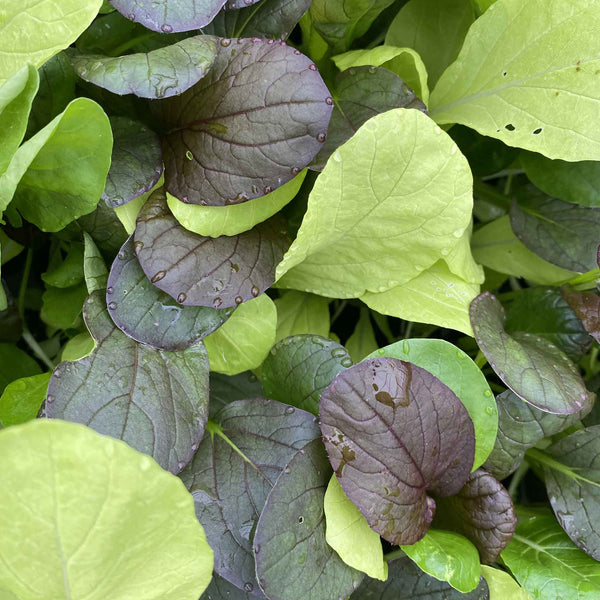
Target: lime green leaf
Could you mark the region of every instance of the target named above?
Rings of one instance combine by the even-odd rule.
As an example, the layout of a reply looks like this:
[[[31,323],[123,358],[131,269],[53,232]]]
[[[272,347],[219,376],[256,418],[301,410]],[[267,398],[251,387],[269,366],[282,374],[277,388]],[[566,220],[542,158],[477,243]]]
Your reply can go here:
[[[14,73],[27,63],[31,63],[36,68],[40,67],[51,57],[74,42],[77,38],[91,23],[98,13],[103,0],[62,0],[58,2],[34,0],[3,0],[0,10],[0,85]]]
[[[370,319],[370,311],[365,307],[361,307],[359,320],[357,322],[353,332],[346,342],[345,346],[353,361],[357,363],[378,348],[373,328]]]
[[[37,362],[26,353],[13,344],[7,343],[0,343],[0,394],[9,383],[17,379],[41,373],[41,370]]]
[[[364,49],[352,50],[334,57],[333,60],[337,67],[342,71],[352,67],[368,65],[384,67],[400,76],[426,105],[429,99],[429,91],[427,83],[427,70],[419,54],[411,48],[399,48],[388,44],[370,49]]]
[[[87,332],[77,335],[68,341],[63,348],[61,356],[61,361],[66,361],[73,362],[90,355],[94,349],[96,344],[91,335]]]
[[[6,171],[0,178],[0,212],[4,210],[14,196],[14,203],[23,217],[45,231],[58,231],[77,218],[94,210],[102,193],[110,164],[112,144],[112,135],[108,118],[100,106],[88,98],[79,98],[70,103],[66,110],[18,149]]]
[[[298,334],[313,334],[328,337],[330,325],[330,318],[328,306],[330,299],[294,290],[284,291],[275,302],[277,313],[277,322],[276,341]]]
[[[460,592],[466,593],[476,588],[479,583],[481,572],[478,551],[472,543],[461,535],[452,532],[430,529],[421,540],[410,546],[401,546],[402,550],[425,572],[441,581],[445,581]]]
[[[81,425],[51,420],[37,420],[30,423],[9,428],[0,433],[0,455],[4,458],[0,478],[0,523],[4,534],[0,539],[0,554],[4,566],[0,571],[0,597],[33,600],[41,598],[74,598],[124,600],[135,597],[151,600],[196,600],[210,582],[213,564],[213,555],[195,515],[193,499],[179,479],[163,470],[148,456],[140,454],[122,442],[100,435]]]
[[[155,188],[141,195],[129,202],[114,209],[114,213],[115,213],[129,235],[133,234],[135,230],[137,217],[141,209]],[[157,188],[160,184],[160,181],[157,186]]]
[[[498,272],[524,278],[539,284],[556,284],[574,277],[576,273],[562,269],[542,259],[528,249],[516,236],[512,230],[509,216],[506,215],[487,224],[476,231],[473,236],[471,246],[474,258],[483,265]]]
[[[5,427],[12,425],[20,424],[35,419],[46,396],[46,390],[51,374],[49,372],[15,380],[8,385],[0,397],[0,424]]]
[[[279,285],[334,297],[349,298],[358,297],[367,292],[383,292],[411,280],[445,256],[455,247],[470,223],[472,206],[472,178],[468,163],[452,140],[421,111],[409,109],[396,109],[378,115],[367,121],[354,136],[331,156],[311,192],[306,213],[296,239],[278,266]]]
[[[0,174],[5,171],[13,155],[22,141],[26,131],[28,118],[34,98],[39,86],[39,78],[37,70],[31,65],[26,65],[18,71],[0,87],[0,131],[2,131],[2,144],[0,148]]]
[[[472,335],[468,312],[469,304],[479,293],[479,285],[470,283],[451,273],[444,261],[439,261],[412,280],[381,293],[365,293],[360,299],[373,309],[381,313],[411,321],[423,322],[457,330]]]
[[[68,329],[75,326],[82,310],[83,304],[88,294],[85,283],[82,282],[78,285],[66,288],[48,287],[42,297],[42,307],[40,313],[40,318],[47,324],[60,329]]]
[[[239,204],[224,206],[206,206],[183,203],[167,192],[167,202],[172,213],[182,226],[197,234],[210,237],[218,237],[222,235],[233,236],[248,230],[272,216],[292,200],[298,192],[306,175],[306,169],[288,182],[262,197]]]
[[[575,161],[600,159],[600,121],[597,117],[600,105],[600,89],[598,73],[600,65],[600,0],[535,0],[528,2],[517,0],[498,0],[471,26],[457,60],[445,71],[431,95],[430,106],[432,117],[440,124],[459,123],[476,129],[479,133],[500,139],[507,144],[539,152],[550,158]]]
[[[218,329],[203,340],[209,357],[210,370],[230,375],[234,375],[260,366],[275,342],[277,315],[274,303],[265,293],[256,298],[242,304],[235,310],[230,318]]]
[[[486,565],[482,565],[482,574],[488,585],[490,596],[489,600],[531,600],[529,594],[506,572]]]
[[[84,279],[83,266],[84,252],[82,244],[76,242],[72,242],[69,247],[65,258],[56,264],[51,264],[46,272],[41,275],[42,280],[49,286],[64,288],[76,285]]]
[[[429,74],[429,81],[431,88],[437,82],[443,72],[457,57],[467,32],[474,19],[473,10],[469,0],[410,0],[398,13],[387,31],[385,43],[396,46],[405,46],[415,49],[421,56]]]
[[[444,339],[408,339],[397,342],[382,348],[367,357],[385,356],[410,362],[429,371],[452,390],[464,405],[473,421],[476,439],[475,456],[473,471],[483,464],[493,448],[498,428],[498,414],[495,399],[482,372],[466,353]]]
[[[370,528],[366,520],[353,503],[348,499],[335,475],[333,475],[326,490],[324,501],[324,507],[326,523],[326,542],[335,550],[345,563],[354,568],[365,573],[374,579],[387,580],[388,574],[387,564],[384,559],[380,536]]]
[[[84,231],[84,254],[83,265],[85,281],[88,293],[89,295],[96,290],[102,290],[106,288],[108,276],[108,270],[101,253],[90,235]]]

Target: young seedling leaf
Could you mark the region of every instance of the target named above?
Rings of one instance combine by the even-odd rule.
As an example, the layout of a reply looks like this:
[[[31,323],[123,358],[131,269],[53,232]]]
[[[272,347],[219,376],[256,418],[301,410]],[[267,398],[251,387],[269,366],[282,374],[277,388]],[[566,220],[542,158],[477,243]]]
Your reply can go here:
[[[269,493],[284,468],[300,448],[319,436],[319,429],[312,414],[262,397],[232,402],[223,408],[208,425],[209,435],[205,436],[193,460],[179,475],[194,498],[197,517],[204,527],[209,542],[215,553],[215,572],[238,587],[255,595],[262,596],[256,580],[252,543],[256,525]],[[278,527],[285,528],[290,523],[277,520]]]
[[[283,470],[269,494],[257,524],[253,547],[258,581],[266,596],[271,600],[316,600],[349,596],[360,584],[363,574],[345,564],[335,551],[327,544],[325,535],[324,502],[325,491],[331,476],[331,471],[321,439],[315,439],[298,451]],[[286,581],[287,585],[282,586],[281,581]]]
[[[61,363],[55,370],[49,385],[46,400],[46,413],[48,417],[83,423],[103,434],[122,439],[134,448],[151,456],[165,469],[178,473],[190,461],[203,435],[208,413],[208,360],[203,344],[197,344],[183,351],[165,352],[136,342],[116,328],[108,315],[102,292],[97,291],[89,297],[84,307],[84,315],[89,331],[97,341],[96,347],[90,356],[73,363]]]
[[[341,372],[321,394],[320,407],[321,428],[330,461],[345,492],[366,518],[372,528],[392,544],[413,544],[424,536],[434,515],[436,503],[426,492],[442,496],[456,494],[465,483],[473,464],[475,445],[473,425],[466,409],[452,390],[427,371],[410,363],[391,358],[378,358],[366,360]]]
[[[71,54],[71,60],[77,74],[83,79],[118,95],[131,94],[146,99],[160,99],[179,95],[191,87],[206,75],[215,59],[217,51],[216,40],[212,36],[200,35],[182,40],[172,45],[163,47],[147,53],[138,53],[115,57],[93,54]]]
[[[292,178],[311,162],[325,141],[333,101],[315,65],[307,57],[283,43],[275,43],[257,38],[232,40],[224,37],[217,43],[218,51],[215,61],[207,76],[187,92],[156,104],[154,108],[164,126],[163,148],[166,190],[185,203],[221,206],[239,203],[267,194]]]
[[[571,414],[582,411],[591,406],[594,400],[594,394],[588,391],[578,369],[563,352],[539,336],[521,332],[507,333],[505,329],[505,312],[500,302],[488,291],[479,296],[471,303],[470,314],[475,337],[480,348],[499,377],[512,391],[525,401],[543,411],[558,414]]]

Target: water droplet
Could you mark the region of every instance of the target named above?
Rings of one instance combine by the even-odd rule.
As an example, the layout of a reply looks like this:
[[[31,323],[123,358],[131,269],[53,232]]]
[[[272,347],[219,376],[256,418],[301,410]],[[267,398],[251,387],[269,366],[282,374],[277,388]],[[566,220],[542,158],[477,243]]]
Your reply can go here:
[[[53,374],[55,378],[60,378],[62,374],[60,370],[56,369]]]
[[[125,259],[125,254],[122,250],[120,251],[119,252],[117,256],[121,260]]]
[[[326,138],[326,134],[324,133],[319,133],[317,136],[317,141],[319,141],[321,143],[325,142]]]
[[[256,555],[257,554],[260,552],[261,546],[258,544],[257,543],[254,547],[254,551]]]
[[[284,475],[285,474],[289,474],[291,472],[289,467],[285,467],[283,470]]]
[[[492,391],[488,389],[484,392],[484,396],[488,397],[488,398],[493,396],[493,395]]]
[[[456,238],[460,238],[463,234],[464,233],[464,229],[458,229],[454,231],[452,235]]]
[[[404,339],[403,344],[403,352],[408,355],[410,351],[410,345],[408,341]]]
[[[151,466],[151,459],[148,457],[142,457],[139,464],[141,470],[143,471],[147,471]]]
[[[487,415],[492,416],[494,413],[494,411],[492,407],[489,406],[485,408],[485,411]]]
[[[251,293],[253,297],[257,297],[259,295],[260,291],[258,287],[256,286],[252,286],[251,291]]]
[[[187,150],[185,154],[187,159],[191,161],[194,158],[192,152],[189,150]]]
[[[166,275],[166,271],[163,270],[158,272],[151,278],[151,282],[154,283],[158,282],[163,279]]]
[[[216,308],[220,307],[222,304],[222,299],[219,297],[217,297],[213,299],[213,306]]]
[[[236,296],[234,300],[237,305],[239,305],[243,302],[243,298],[240,296]]]
[[[309,67],[310,70],[313,71],[317,71],[317,68],[315,64],[310,64]]]
[[[137,241],[135,242],[134,243],[134,250],[136,254],[137,256],[142,249],[143,249],[144,245],[145,244],[141,241]]]
[[[185,301],[187,297],[187,295],[186,294],[182,292],[177,297],[177,302],[181,304],[183,304]]]
[[[333,106],[334,102],[332,98],[333,97],[327,97],[326,99],[326,103],[331,106],[332,104]]]
[[[304,518],[303,516],[299,516],[298,518],[298,522],[299,524],[303,524],[304,522]]]
[[[173,31],[173,27],[167,24],[163,24],[161,27],[161,30],[165,33],[172,33]]]
[[[300,172],[300,168],[296,167],[292,167],[291,169],[291,173],[294,175],[296,175]]]
[[[114,292],[114,288],[112,287],[108,287],[106,291],[108,295],[112,294]]]
[[[134,21],[136,17],[137,16],[133,13],[129,13],[131,14],[128,14],[128,19]]]
[[[48,403],[52,403],[54,400],[54,396],[50,395],[47,395],[46,402]]]
[[[335,358],[341,358],[346,356],[347,354],[346,350],[343,348],[337,348],[331,351],[331,356]]]
[[[117,304],[115,302],[111,302],[108,304],[108,308],[111,310],[115,310],[117,308]]]
[[[353,363],[352,359],[348,357],[341,360],[340,364],[345,367],[349,367],[353,365]]]
[[[191,447],[193,451],[196,451],[197,450],[199,446],[198,443],[193,443]]]
[[[272,192],[273,191],[273,187],[269,186],[265,186],[263,189],[263,193],[266,194],[268,194]]]
[[[220,40],[220,42],[221,46],[226,47],[227,47],[231,44],[231,40],[226,38],[224,38]]]
[[[286,406],[285,413],[288,414],[293,414],[295,412],[295,408],[294,407],[288,406],[287,408]]]

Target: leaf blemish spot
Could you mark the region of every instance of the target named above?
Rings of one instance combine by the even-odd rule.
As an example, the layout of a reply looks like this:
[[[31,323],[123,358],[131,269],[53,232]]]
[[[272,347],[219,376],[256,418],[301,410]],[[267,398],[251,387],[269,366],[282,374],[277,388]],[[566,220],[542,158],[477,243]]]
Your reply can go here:
[[[515,126],[512,124],[510,123],[505,125],[505,129],[507,129],[509,131],[513,131],[515,130]]]
[[[542,128],[539,128],[535,129],[532,133],[534,134],[532,135],[537,135],[541,133],[542,132]]]

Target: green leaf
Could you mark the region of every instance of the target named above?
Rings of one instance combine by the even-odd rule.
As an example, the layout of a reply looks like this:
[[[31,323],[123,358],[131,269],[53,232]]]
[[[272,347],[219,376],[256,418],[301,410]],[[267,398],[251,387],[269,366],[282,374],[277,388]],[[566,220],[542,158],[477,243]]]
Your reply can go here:
[[[67,342],[63,348],[61,355],[61,361],[66,361],[73,362],[90,355],[94,349],[96,344],[89,332],[85,332],[76,335]]]
[[[108,276],[108,271],[102,255],[94,242],[92,237],[86,232],[84,232],[84,257],[83,264],[85,281],[88,293],[89,294],[97,290],[102,290],[106,289]]]
[[[370,49],[364,49],[352,50],[333,57],[334,64],[342,71],[346,70],[352,67],[367,66],[371,65],[383,67],[399,75],[421,100],[427,105],[429,98],[429,90],[427,84],[427,71],[419,54],[411,48],[398,48],[387,44]]]
[[[507,333],[505,329],[505,311],[500,302],[488,291],[479,296],[472,302],[470,310],[471,319],[477,343],[492,367],[502,381],[520,397],[540,410],[556,414],[572,414],[584,410],[593,404],[596,395],[588,391],[578,369],[563,352],[537,335],[519,332]]]
[[[77,218],[94,210],[102,192],[109,167],[112,144],[112,134],[107,116],[99,105],[86,98],[80,98],[71,102],[65,110],[43,129],[21,146],[15,154],[7,170],[0,178],[0,212],[5,210],[14,195],[13,204],[26,219],[44,231],[58,231]]]
[[[244,232],[271,217],[292,200],[298,193],[308,170],[304,169],[293,179],[258,199],[238,204],[223,206],[205,206],[183,203],[167,192],[167,201],[169,208],[174,216],[186,229],[203,236],[218,237],[222,235],[234,236]]]
[[[345,598],[357,588],[364,574],[346,565],[333,549],[326,542],[324,511],[324,495],[331,476],[331,470],[321,439],[316,439],[305,446],[294,456],[279,476],[267,499],[256,528],[253,547],[256,564],[256,574],[262,590],[270,600],[320,600],[324,598]],[[287,585],[282,586],[281,581],[287,581]]]
[[[34,375],[41,373],[41,369],[36,361],[23,351],[13,344],[7,343],[0,343],[0,393],[2,393],[8,384],[17,379]]]
[[[180,481],[160,468],[150,457],[141,455],[123,443],[100,435],[83,426],[57,421],[37,420],[27,424],[10,428],[0,433],[0,454],[5,458],[0,477],[0,503],[3,535],[0,541],[0,553],[4,566],[0,571],[0,597],[24,600],[36,600],[40,598],[77,598],[122,600],[136,596],[151,600],[196,600],[211,580],[213,556],[200,525],[195,518],[192,499]],[[23,539],[33,540],[24,546]]]
[[[366,574],[370,577],[384,581],[388,580],[388,566],[384,559],[381,540],[378,534],[371,529],[363,516],[345,494],[335,475],[333,475],[328,485],[324,499],[324,507],[326,526],[326,542],[333,548],[346,564]]]
[[[283,291],[281,296],[274,301],[277,311],[277,325],[276,342],[293,335],[302,334],[312,334],[327,337],[330,329],[330,316],[328,307],[330,299],[294,290]]]
[[[346,349],[336,342],[321,336],[306,334],[301,334],[285,338],[272,347],[263,364],[261,376],[266,396],[305,410],[317,415],[319,411],[319,398],[324,388],[328,386],[337,374],[353,364]]]
[[[429,76],[429,87],[433,87],[444,71],[457,57],[469,28],[475,19],[470,0],[416,0],[409,0],[398,13],[390,25],[385,38],[385,44],[402,47],[410,47],[417,51],[422,58]]]
[[[481,572],[478,551],[472,543],[461,535],[447,531],[430,529],[423,539],[409,546],[402,546],[402,550],[425,572],[438,580],[447,582],[454,588],[463,593],[467,593],[475,589],[479,583]]]
[[[549,598],[561,598],[583,600],[596,600],[600,592],[600,564],[595,560],[578,549],[563,531],[554,516],[545,511],[531,511],[527,518],[520,518],[516,533],[508,547],[501,554],[503,561],[524,589],[531,594],[534,600],[545,600]]]
[[[600,2],[596,0],[537,0],[525,3],[520,0],[497,0],[470,28],[458,58],[443,74],[431,95],[430,106],[432,117],[440,124],[459,123],[476,129],[479,133],[500,139],[507,144],[541,153],[550,158],[571,161],[600,159],[600,125],[596,117],[600,100],[597,72],[600,66],[600,39],[597,33],[600,27]],[[572,110],[573,103],[577,103],[577,110]]]
[[[74,42],[93,20],[102,5],[102,0],[63,0],[57,5],[34,1],[5,0],[0,15],[0,85],[25,64],[30,63],[36,68],[41,66],[54,55]]]
[[[475,458],[473,466],[473,471],[483,464],[493,448],[498,426],[498,415],[494,397],[482,372],[466,353],[445,340],[418,338],[399,341],[378,350],[367,357],[385,356],[410,362],[430,372],[452,390],[465,406],[473,422],[476,440]]]
[[[118,95],[131,94],[142,98],[155,99],[166,98],[180,94],[194,85],[207,74],[216,56],[217,50],[216,41],[212,36],[198,35],[147,53],[137,53],[116,57],[112,57],[96,54],[72,54],[70,58],[76,73],[83,79]]]
[[[256,579],[252,543],[257,522],[266,500],[278,477],[295,454],[310,441],[319,437],[319,431],[312,414],[263,398],[251,398],[230,403],[214,416],[215,422],[209,421],[207,428],[210,435],[205,436],[193,460],[179,476],[194,498],[197,518],[204,527],[208,540],[215,552],[215,571],[234,585],[261,596]],[[279,521],[279,527],[286,527],[287,523]]]
[[[0,426],[6,427],[27,422],[36,418],[40,408],[46,397],[46,391],[51,374],[49,372],[15,380],[8,385],[0,397]]]
[[[50,381],[46,402],[46,413],[48,417],[83,423],[103,434],[122,439],[136,449],[150,455],[164,468],[177,473],[191,460],[203,435],[208,412],[208,361],[204,346],[200,343],[182,351],[166,352],[136,342],[116,328],[108,315],[102,292],[96,291],[88,299],[84,308],[86,324],[97,343],[91,355],[74,362],[59,363]]]
[[[40,313],[40,318],[47,324],[58,329],[68,329],[76,326],[81,313],[83,304],[87,296],[87,289],[84,282],[81,282],[77,285],[65,288],[60,288],[49,286],[42,296],[42,305]]]
[[[276,322],[277,317],[274,302],[264,293],[263,295],[242,304],[234,311],[230,319],[213,333],[204,339],[209,358],[211,371],[216,371],[224,374],[231,375],[259,367],[275,342]]]
[[[490,593],[489,600],[532,600],[529,595],[507,572],[486,565],[482,565],[482,574],[488,585]]]
[[[574,277],[576,273],[562,269],[542,259],[525,247],[513,233],[508,214],[487,224],[480,228],[474,233],[471,246],[475,260],[485,266],[496,271],[517,277],[523,277],[536,283],[544,285],[550,285],[560,283]]]
[[[201,597],[200,600],[253,600],[257,597],[251,593],[241,589],[228,582],[227,580],[221,577],[217,573],[213,573],[213,577],[211,582],[205,592]],[[237,11],[229,11],[232,12],[239,12]]]
[[[41,275],[42,280],[49,286],[61,288],[66,288],[77,284],[83,281],[84,275],[83,269],[84,251],[83,246],[77,242],[72,242],[69,246],[66,256],[56,265],[49,265],[49,269]]]
[[[359,319],[356,324],[353,332],[345,343],[346,348],[351,357],[356,364],[379,348],[376,340],[372,324],[370,318],[370,311],[365,307],[361,307]]]
[[[277,269],[280,286],[300,289],[328,296],[347,298],[359,297],[367,291],[382,292],[411,280],[452,251],[469,225],[472,207],[471,174],[467,162],[451,139],[424,114],[416,110],[396,109],[376,116],[365,123],[354,136],[333,154],[315,184],[309,197],[308,208],[296,239]]]
[[[115,208],[114,209],[114,213],[124,228],[127,234],[131,235],[135,230],[136,223],[138,214],[145,203],[154,190],[145,193],[131,201]],[[162,178],[159,182],[163,181]]]
[[[2,133],[2,145],[0,149],[0,174],[4,173],[17,149],[22,141],[27,128],[27,123],[33,100],[38,90],[39,84],[39,78],[37,70],[29,64],[19,70],[0,87],[0,129]]]
[[[528,178],[539,188],[547,194],[555,198],[571,203],[594,208],[600,208],[600,163],[595,161],[567,162],[560,160],[551,160],[540,154],[523,151],[520,155],[520,162]]]

